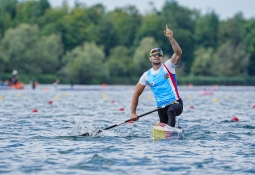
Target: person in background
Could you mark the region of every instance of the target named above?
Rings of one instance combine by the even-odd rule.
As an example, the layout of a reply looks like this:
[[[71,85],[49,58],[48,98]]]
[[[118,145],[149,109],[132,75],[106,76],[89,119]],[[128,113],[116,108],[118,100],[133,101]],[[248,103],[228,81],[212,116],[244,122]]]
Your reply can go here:
[[[60,83],[59,79],[56,79],[54,83],[53,84],[54,88],[57,89],[59,83]]]
[[[32,89],[35,89],[38,83],[35,79],[32,79],[31,83],[32,85]]]
[[[137,122],[138,118],[136,113],[136,109],[138,104],[139,98],[145,88],[146,84],[150,86],[154,94],[155,99],[158,107],[167,106],[159,109],[158,112],[159,118],[161,123],[164,123],[170,126],[175,127],[176,120],[176,116],[180,115],[183,110],[183,103],[181,98],[179,95],[177,87],[177,81],[175,73],[175,68],[179,63],[182,55],[182,51],[179,45],[173,37],[173,33],[166,24],[166,31],[164,31],[164,34],[169,41],[171,45],[174,52],[170,59],[163,63],[163,51],[159,48],[155,48],[150,51],[150,56],[149,58],[152,63],[152,68],[145,72],[144,73],[137,84],[132,98],[131,109],[131,119]]]
[[[18,71],[17,70],[13,70],[12,75],[12,84],[17,84],[18,82]]]
[[[3,80],[5,79],[2,79],[0,85],[1,86],[6,86],[9,85],[5,83],[7,82]]]
[[[73,89],[74,83],[73,79],[71,79],[70,82],[71,89]]]

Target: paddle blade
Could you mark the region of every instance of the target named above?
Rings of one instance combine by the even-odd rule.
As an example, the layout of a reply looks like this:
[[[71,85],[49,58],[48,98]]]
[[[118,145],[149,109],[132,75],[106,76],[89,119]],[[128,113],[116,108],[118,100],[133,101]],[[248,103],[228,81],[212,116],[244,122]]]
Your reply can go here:
[[[89,136],[89,135],[88,131],[87,133],[85,133],[79,136]]]
[[[87,132],[79,136],[96,136],[97,134],[102,132],[102,130],[98,130],[98,131]]]

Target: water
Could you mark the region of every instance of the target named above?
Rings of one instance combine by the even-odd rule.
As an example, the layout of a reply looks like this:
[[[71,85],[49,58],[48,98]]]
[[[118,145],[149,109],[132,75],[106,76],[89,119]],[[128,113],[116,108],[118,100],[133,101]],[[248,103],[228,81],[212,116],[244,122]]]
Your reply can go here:
[[[116,175],[123,174],[231,174],[255,174],[255,141],[254,137],[255,125],[255,108],[252,108],[255,104],[255,87],[217,87],[212,95],[200,95],[200,91],[206,87],[179,87],[179,91],[184,103],[184,110],[180,117],[180,125],[184,130],[184,140],[170,140],[152,141],[151,136],[151,129],[158,121],[157,112],[142,117],[133,124],[123,124],[91,137],[81,137],[77,135],[93,130],[96,131],[129,119],[130,104],[134,86],[109,86],[103,89],[99,86],[79,86],[88,90],[65,91],[55,90],[50,86],[41,86],[34,90],[28,86],[23,90],[0,90],[0,174],[52,174],[104,174]],[[155,103],[152,92],[146,89],[140,99],[137,111],[138,115],[155,109]],[[240,122],[229,122],[233,116],[239,117]],[[38,113],[33,113],[32,109],[37,109]],[[123,111],[119,110],[124,107]]]

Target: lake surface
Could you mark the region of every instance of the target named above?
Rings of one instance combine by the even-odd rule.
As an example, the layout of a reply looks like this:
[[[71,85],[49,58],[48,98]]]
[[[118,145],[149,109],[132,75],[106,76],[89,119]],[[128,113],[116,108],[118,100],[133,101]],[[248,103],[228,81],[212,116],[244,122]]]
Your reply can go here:
[[[48,174],[52,175],[59,174],[100,174],[104,175],[135,174],[234,174],[255,174],[255,168],[255,87],[215,87],[208,86],[192,87],[180,86],[179,91],[184,103],[184,110],[180,117],[180,125],[184,130],[184,139],[179,139],[153,141],[151,137],[152,128],[159,120],[156,112],[142,117],[133,124],[124,124],[105,131],[97,135],[82,137],[77,135],[90,131],[96,131],[129,119],[131,99],[135,86],[108,86],[104,88],[100,86],[74,86],[74,90],[70,90],[68,86],[59,86],[57,91],[50,85],[40,85],[33,91],[28,84],[24,90],[0,90],[0,174],[36,174],[43,175]],[[143,114],[156,108],[154,99],[151,90],[146,88],[140,99],[137,114]],[[206,88],[214,90],[212,95],[201,95],[200,91]],[[234,117],[238,117],[239,122],[229,122]],[[31,112],[35,109],[39,112]]]

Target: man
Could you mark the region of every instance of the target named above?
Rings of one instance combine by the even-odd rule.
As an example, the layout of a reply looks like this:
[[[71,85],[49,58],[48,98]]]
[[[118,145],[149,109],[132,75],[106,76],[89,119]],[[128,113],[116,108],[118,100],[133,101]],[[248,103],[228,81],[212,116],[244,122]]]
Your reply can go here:
[[[17,70],[13,70],[12,75],[13,73],[12,80],[12,84],[17,84],[18,82],[18,71]]]
[[[167,106],[158,110],[158,114],[161,122],[169,125],[170,126],[175,127],[175,123],[176,121],[175,117],[181,114],[183,110],[183,104],[178,92],[177,85],[177,80],[175,74],[175,68],[181,60],[182,51],[180,47],[173,37],[173,33],[166,24],[166,31],[164,31],[164,35],[168,38],[172,46],[174,53],[170,59],[163,64],[163,51],[159,48],[155,48],[151,50],[150,55],[150,60],[152,63],[152,68],[143,74],[140,79],[136,86],[136,88],[133,95],[131,107],[131,117],[134,121],[138,121],[138,117],[136,113],[136,110],[138,103],[139,98],[143,91],[147,83],[150,86],[154,94],[157,105],[158,107]]]

